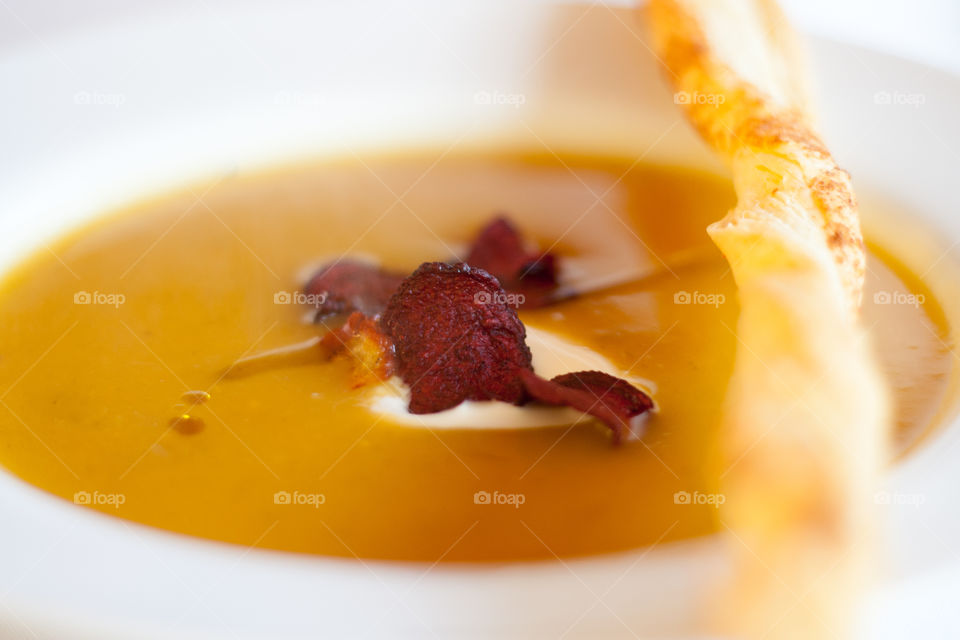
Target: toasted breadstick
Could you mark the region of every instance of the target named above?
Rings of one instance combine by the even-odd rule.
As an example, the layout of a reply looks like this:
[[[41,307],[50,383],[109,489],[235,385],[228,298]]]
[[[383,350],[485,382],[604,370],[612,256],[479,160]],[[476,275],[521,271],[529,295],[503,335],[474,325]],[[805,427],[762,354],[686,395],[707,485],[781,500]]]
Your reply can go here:
[[[735,583],[722,591],[716,615],[717,630],[746,638],[845,638],[857,588],[862,582],[869,536],[872,488],[883,459],[887,428],[885,392],[858,319],[865,267],[865,252],[851,182],[812,128],[802,64],[792,32],[774,2],[766,0],[651,0],[648,14],[656,50],[676,91],[685,93],[687,116],[703,137],[730,165],[738,198],[735,208],[707,230],[729,261],[738,286],[741,314],[735,330],[739,344],[727,401],[723,435],[724,457],[720,485],[726,499],[721,515],[736,563]]]

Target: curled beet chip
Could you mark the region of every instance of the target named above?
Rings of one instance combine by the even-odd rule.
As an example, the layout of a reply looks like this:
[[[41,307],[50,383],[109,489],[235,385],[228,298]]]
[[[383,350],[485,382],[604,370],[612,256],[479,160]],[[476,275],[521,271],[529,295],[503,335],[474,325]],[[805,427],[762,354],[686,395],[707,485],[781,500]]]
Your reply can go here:
[[[398,374],[411,389],[409,411],[416,414],[431,413],[451,408],[466,400],[497,400],[522,405],[527,395],[518,371],[531,370],[531,353],[525,342],[526,331],[497,280],[485,271],[466,265],[434,262],[423,264],[401,284],[380,318],[381,327],[394,343]]]
[[[316,321],[335,315],[351,313],[357,310],[368,316],[375,316],[383,310],[397,288],[404,279],[404,275],[382,269],[376,266],[354,260],[339,260],[323,267],[312,276],[305,287],[305,293],[315,297],[317,308]]]
[[[514,295],[516,306],[531,308],[543,306],[550,303],[557,288],[557,268],[555,256],[549,253],[537,253],[528,251],[521,235],[509,220],[504,217],[498,217],[488,224],[475,239],[466,260],[466,264],[485,270],[498,279],[504,289]]]
[[[585,371],[563,374],[549,380],[539,377],[531,371],[520,371],[519,374],[527,391],[532,398],[543,403],[570,407],[598,418],[613,430],[614,443],[619,443],[625,435],[638,432],[638,418],[654,406],[649,396],[624,380],[599,371]]]

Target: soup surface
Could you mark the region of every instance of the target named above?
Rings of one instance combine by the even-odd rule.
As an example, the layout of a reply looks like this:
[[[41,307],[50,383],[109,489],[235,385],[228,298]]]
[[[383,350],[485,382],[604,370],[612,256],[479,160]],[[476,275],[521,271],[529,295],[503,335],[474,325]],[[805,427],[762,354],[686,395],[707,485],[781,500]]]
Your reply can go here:
[[[178,532],[245,545],[322,554],[427,561],[485,561],[547,558],[612,551],[710,533],[718,526],[714,495],[725,465],[716,456],[717,425],[736,346],[737,302],[731,272],[704,232],[735,200],[728,182],[708,175],[614,159],[529,155],[444,157],[409,155],[325,163],[250,177],[231,177],[139,206],[74,234],[39,254],[4,280],[0,300],[0,465],[50,492],[114,515]],[[642,439],[613,448],[607,429],[590,420],[535,429],[428,429],[402,425],[365,407],[370,388],[351,388],[346,361],[280,368],[233,380],[221,374],[236,358],[317,335],[296,295],[311,265],[342,254],[373,255],[385,265],[411,272],[420,262],[453,258],[496,212],[505,212],[543,249],[605,269],[623,267],[632,280],[541,309],[519,313],[526,324],[596,350],[629,375],[650,381],[657,408]],[[908,446],[927,425],[943,400],[950,368],[944,316],[921,282],[889,259],[871,255],[864,314],[895,392],[899,447]],[[190,421],[170,422],[192,404]]]

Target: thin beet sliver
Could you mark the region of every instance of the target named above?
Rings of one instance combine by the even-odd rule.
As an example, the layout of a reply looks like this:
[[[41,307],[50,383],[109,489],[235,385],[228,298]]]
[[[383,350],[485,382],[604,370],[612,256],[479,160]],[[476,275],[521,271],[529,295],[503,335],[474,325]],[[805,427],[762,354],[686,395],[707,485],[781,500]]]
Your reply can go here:
[[[305,294],[318,297],[316,321],[332,316],[359,311],[369,316],[379,315],[404,278],[403,274],[385,270],[377,266],[353,260],[340,260],[320,268],[310,279],[305,286]]]
[[[534,399],[543,403],[570,407],[598,418],[611,428],[615,443],[619,443],[625,435],[633,431],[636,418],[653,408],[653,403],[649,396],[624,380],[599,371],[587,371],[567,373],[548,380],[538,376],[531,371],[521,371],[519,374],[529,395]]]
[[[555,255],[528,251],[521,235],[514,225],[505,217],[498,217],[482,229],[472,244],[465,262],[473,267],[483,269],[495,277],[506,291],[516,295],[517,306],[528,308],[540,307],[550,303],[557,288],[557,269]]]

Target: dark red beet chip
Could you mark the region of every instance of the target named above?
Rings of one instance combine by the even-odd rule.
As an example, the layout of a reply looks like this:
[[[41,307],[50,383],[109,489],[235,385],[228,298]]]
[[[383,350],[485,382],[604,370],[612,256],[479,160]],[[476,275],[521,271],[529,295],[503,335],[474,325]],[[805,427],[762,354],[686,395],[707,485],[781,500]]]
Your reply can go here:
[[[368,316],[375,316],[383,311],[391,297],[404,279],[404,275],[385,270],[373,265],[351,260],[342,260],[322,267],[308,282],[305,287],[306,294],[318,297],[316,320],[320,320],[333,315],[351,313],[358,310]]]
[[[539,307],[550,303],[557,286],[557,272],[555,256],[549,253],[541,254],[528,251],[518,230],[505,217],[498,217],[486,226],[475,239],[466,260],[466,264],[485,270],[498,279],[504,289],[515,295],[516,306],[531,308]]]
[[[521,405],[528,396],[518,372],[531,370],[531,353],[525,342],[525,329],[497,280],[487,272],[462,264],[452,265],[435,262],[423,264],[402,283],[382,314],[380,323],[384,332],[394,342],[398,373],[411,390],[410,412],[416,414],[431,413],[451,408],[466,400],[497,400]]]
[[[486,225],[475,239],[466,260],[471,266],[484,269],[499,279],[502,276],[512,277],[529,262],[531,258],[518,231],[509,220],[504,217],[498,217]]]
[[[568,406],[598,418],[613,430],[615,444],[619,443],[626,434],[633,433],[637,417],[652,409],[653,403],[649,396],[626,381],[599,371],[586,371],[563,374],[550,380],[539,377],[531,371],[519,371],[520,376],[528,393],[534,399],[547,404]]]

